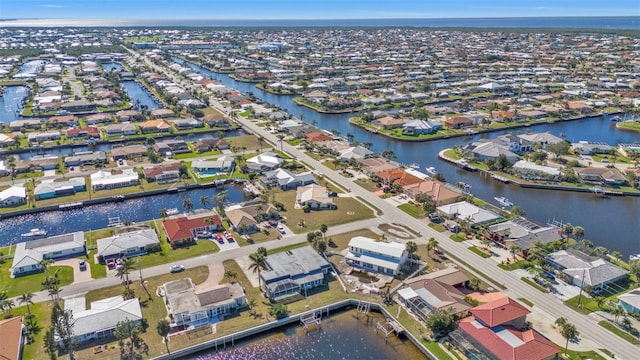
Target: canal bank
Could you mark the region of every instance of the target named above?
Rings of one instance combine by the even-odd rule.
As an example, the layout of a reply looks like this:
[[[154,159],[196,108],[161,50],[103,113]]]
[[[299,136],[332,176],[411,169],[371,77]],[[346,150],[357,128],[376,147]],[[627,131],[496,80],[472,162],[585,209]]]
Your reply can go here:
[[[155,358],[159,360],[182,359],[219,359],[247,354],[232,354],[233,350],[225,351],[228,347],[232,349],[242,346],[242,352],[251,351],[253,340],[257,340],[259,347],[268,345],[264,336],[276,333],[284,334],[287,338],[301,338],[303,342],[295,344],[296,351],[289,357],[280,349],[274,349],[273,358],[263,353],[260,359],[293,359],[308,358],[327,359],[331,358],[386,359],[415,359],[420,358],[437,359],[419,340],[409,332],[380,304],[349,299],[278,320],[262,325],[208,341]],[[385,335],[381,329],[376,332],[378,321],[384,323],[387,318],[394,321],[400,333]],[[313,325],[305,331],[300,320],[314,316],[321,319],[320,325]],[[379,318],[372,314],[359,313],[355,309],[360,304],[368,304],[371,310],[382,314],[384,318]],[[317,334],[325,338],[326,344],[313,342]],[[328,347],[331,342],[336,352]],[[245,355],[244,359],[253,358]],[[408,342],[402,341],[405,336]]]

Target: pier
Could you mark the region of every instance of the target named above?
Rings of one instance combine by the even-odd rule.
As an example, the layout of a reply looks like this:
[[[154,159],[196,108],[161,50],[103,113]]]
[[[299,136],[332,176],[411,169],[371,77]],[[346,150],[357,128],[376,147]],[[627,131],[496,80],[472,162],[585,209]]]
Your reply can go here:
[[[75,202],[71,203],[59,204],[58,210],[62,211],[75,209],[82,208],[83,206],[83,202]]]
[[[314,311],[314,313],[303,316],[301,316],[300,321],[301,325],[307,330],[310,326],[317,325],[315,326],[319,327],[321,323],[321,316],[317,315]]]
[[[398,335],[403,332],[403,329],[401,325],[396,321],[391,319],[386,319],[388,320],[384,323],[377,321],[376,326],[376,333],[377,333],[379,329],[383,334],[384,332],[385,341],[388,336],[394,333]]]

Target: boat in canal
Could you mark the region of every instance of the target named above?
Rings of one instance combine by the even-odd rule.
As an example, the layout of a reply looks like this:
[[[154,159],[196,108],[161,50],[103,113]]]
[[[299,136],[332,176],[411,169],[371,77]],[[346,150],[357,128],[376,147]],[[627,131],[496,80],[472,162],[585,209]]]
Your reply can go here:
[[[511,208],[514,204],[508,198],[504,197],[494,197],[495,200],[504,208]]]
[[[23,237],[21,238],[30,239],[38,239],[43,238],[47,236],[47,231],[42,229],[37,228],[33,228],[35,229],[32,229],[28,232],[21,235]]]
[[[419,164],[415,163],[413,163],[408,166],[412,169],[418,170],[420,168]]]
[[[179,212],[180,211],[176,208],[169,208],[171,209],[167,209],[166,214],[169,216],[173,215],[177,215]]]
[[[618,116],[615,116],[611,118],[611,121],[614,122],[619,122],[623,120]]]
[[[434,175],[437,173],[437,169],[436,171],[435,167],[431,166],[430,167],[426,167],[425,169],[429,174]]]

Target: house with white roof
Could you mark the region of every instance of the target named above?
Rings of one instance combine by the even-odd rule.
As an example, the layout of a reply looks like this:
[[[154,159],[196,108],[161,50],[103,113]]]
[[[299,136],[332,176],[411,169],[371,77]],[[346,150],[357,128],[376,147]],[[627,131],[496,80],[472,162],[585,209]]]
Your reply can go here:
[[[59,235],[36,240],[17,243],[11,268],[10,267],[12,277],[38,272],[43,270],[41,262],[43,260],[71,257],[86,254],[84,231],[77,232]]]
[[[67,181],[44,181],[36,186],[34,189],[34,195],[38,200],[54,198],[59,196],[72,195],[79,191],[86,191],[86,179],[83,177],[76,177],[68,179]]]
[[[160,250],[160,242],[154,229],[145,229],[143,230],[134,231],[118,234],[110,237],[97,240],[97,254],[100,263],[105,263],[110,259],[125,257],[133,257]]]
[[[296,204],[302,207],[307,206],[311,209],[317,210],[328,209],[335,209],[333,198],[329,196],[327,188],[323,186],[315,184],[311,184],[309,185],[297,187]]]
[[[208,160],[196,161],[192,162],[191,169],[200,177],[204,177],[220,175],[230,173],[234,171],[235,163],[234,159],[230,156],[221,156],[217,159],[213,161]]]
[[[520,160],[513,164],[512,168],[518,175],[520,177],[527,180],[535,180],[556,181],[560,181],[562,173],[559,167],[552,167],[543,165],[539,165],[533,162],[522,160]]]
[[[246,166],[250,169],[259,171],[263,171],[272,170],[279,167],[284,161],[279,155],[273,152],[265,152],[253,157],[246,160]]]
[[[14,185],[4,190],[0,191],[0,207],[3,207],[19,205],[26,203],[27,198],[26,194],[26,190],[23,186],[19,185]]]
[[[619,304],[627,313],[632,314],[636,314],[640,313],[640,288],[636,288],[624,294],[618,296]]]
[[[547,264],[560,271],[564,274],[566,278],[571,279],[572,284],[579,287],[583,287],[590,286],[594,292],[605,289],[608,285],[627,278],[628,276],[628,271],[611,263],[604,259],[596,257],[590,257],[576,252],[564,250],[562,250],[549,254],[545,257]]]
[[[140,184],[139,178],[139,174],[132,169],[126,169],[120,174],[113,174],[112,172],[103,170],[98,171],[90,175],[92,187],[94,191],[132,186]]]
[[[374,239],[358,236],[351,239],[348,245],[348,251],[345,260],[348,265],[364,269],[364,270],[393,275],[398,275],[402,266],[408,259],[408,255],[405,244],[394,242],[378,242]]]
[[[441,214],[450,219],[469,220],[472,226],[489,223],[498,220],[500,216],[488,210],[479,207],[467,202],[463,201],[437,207],[437,211]]]
[[[313,183],[315,179],[312,172],[309,171],[297,174],[292,174],[289,170],[278,168],[278,169],[266,172],[265,172],[260,180],[262,184],[268,187],[277,187],[283,190],[293,189],[299,186],[307,185]]]
[[[71,311],[74,320],[73,333],[75,340],[81,343],[87,341],[107,338],[111,339],[114,331],[119,322],[129,320],[134,325],[142,320],[142,314],[140,304],[138,298],[126,300],[121,296],[116,296],[95,301],[90,304],[90,309],[86,309],[85,297],[69,299],[65,299],[64,305],[65,309]],[[61,339],[57,338],[58,344]]]
[[[402,126],[402,131],[403,135],[410,135],[433,134],[438,131],[443,129],[443,125],[439,121],[431,120],[416,119],[405,122]]]

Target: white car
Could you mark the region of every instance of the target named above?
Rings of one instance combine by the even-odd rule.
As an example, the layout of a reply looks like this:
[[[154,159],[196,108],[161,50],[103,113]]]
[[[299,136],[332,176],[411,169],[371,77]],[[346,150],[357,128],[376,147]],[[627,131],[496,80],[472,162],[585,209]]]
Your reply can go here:
[[[286,232],[284,228],[281,224],[278,224],[276,227],[276,228],[280,233],[285,234]]]
[[[170,273],[175,273],[180,272],[185,270],[185,267],[182,265],[172,265],[170,268]]]

